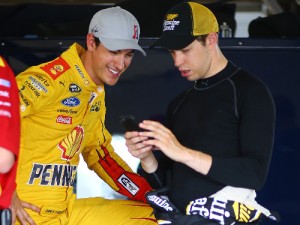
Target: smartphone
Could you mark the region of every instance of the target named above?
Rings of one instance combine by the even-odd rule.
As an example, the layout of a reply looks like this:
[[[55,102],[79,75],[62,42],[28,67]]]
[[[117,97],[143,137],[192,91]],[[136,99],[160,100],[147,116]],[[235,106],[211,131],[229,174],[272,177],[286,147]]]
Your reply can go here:
[[[144,130],[140,128],[134,116],[128,115],[130,116],[121,116],[120,119],[121,124],[122,124],[126,131],[142,131]]]

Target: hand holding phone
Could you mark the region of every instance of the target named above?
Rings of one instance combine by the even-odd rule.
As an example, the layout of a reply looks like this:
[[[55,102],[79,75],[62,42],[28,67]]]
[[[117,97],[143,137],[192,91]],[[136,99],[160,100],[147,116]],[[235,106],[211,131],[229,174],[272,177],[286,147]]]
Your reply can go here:
[[[126,131],[143,131],[143,129],[139,127],[138,123],[137,122],[134,117],[135,116],[128,115],[130,116],[121,116],[120,121],[123,126],[124,127]]]

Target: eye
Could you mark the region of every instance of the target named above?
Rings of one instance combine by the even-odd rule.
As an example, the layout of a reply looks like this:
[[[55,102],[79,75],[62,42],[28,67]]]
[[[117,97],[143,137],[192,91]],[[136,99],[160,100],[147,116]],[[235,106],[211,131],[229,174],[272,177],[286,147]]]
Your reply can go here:
[[[189,52],[190,49],[188,48],[186,48],[181,50],[183,51],[181,52],[185,53]]]
[[[128,53],[130,54],[126,54],[127,59],[128,58],[132,58],[134,55],[134,53]]]

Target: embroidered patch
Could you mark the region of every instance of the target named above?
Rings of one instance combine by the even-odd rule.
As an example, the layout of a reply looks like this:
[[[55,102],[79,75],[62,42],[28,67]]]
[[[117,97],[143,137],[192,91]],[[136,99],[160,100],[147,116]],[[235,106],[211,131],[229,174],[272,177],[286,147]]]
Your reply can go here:
[[[43,70],[53,78],[53,80],[54,80],[70,68],[69,64],[61,57],[58,58],[41,67],[42,71]]]

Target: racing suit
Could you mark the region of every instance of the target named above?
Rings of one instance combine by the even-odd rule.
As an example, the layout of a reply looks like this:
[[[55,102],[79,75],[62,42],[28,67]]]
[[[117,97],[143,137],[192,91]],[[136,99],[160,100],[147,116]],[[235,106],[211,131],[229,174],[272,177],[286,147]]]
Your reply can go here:
[[[21,130],[21,139],[20,160],[17,172],[17,192],[21,200],[34,204],[41,208],[40,214],[27,210],[37,224],[156,224],[151,215],[152,209],[141,201],[145,201],[144,194],[151,189],[148,183],[141,177],[133,172],[127,164],[115,153],[111,143],[111,136],[105,127],[105,93],[104,86],[98,86],[91,80],[82,63],[80,56],[85,50],[75,42],[71,47],[54,60],[40,65],[31,67],[18,75],[16,79],[19,87],[21,118],[22,125]],[[123,200],[107,200],[102,198],[76,199],[73,190],[73,185],[79,160],[79,154],[82,154],[89,168],[94,171],[108,184],[115,190],[135,201]]]
[[[16,158],[15,162],[13,166],[9,172],[4,174],[0,174],[0,210],[7,208],[10,206],[12,194],[14,192],[16,185],[15,179],[16,177],[17,161],[17,157],[19,152],[20,136],[20,125],[19,106],[18,91],[17,86],[13,72],[9,66],[4,59],[0,56],[0,123],[1,127],[0,132],[0,146],[10,151],[14,154]]]

